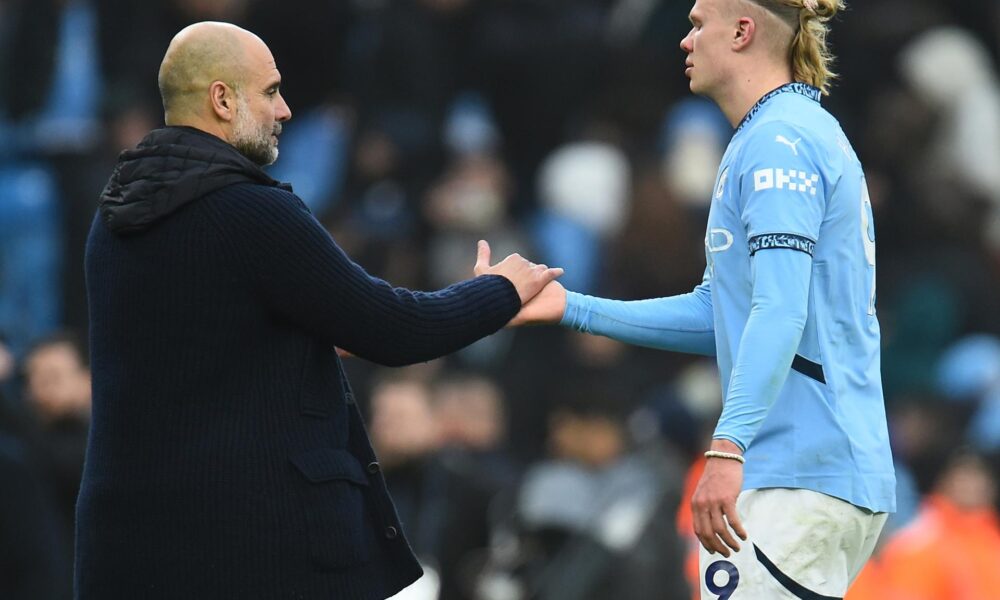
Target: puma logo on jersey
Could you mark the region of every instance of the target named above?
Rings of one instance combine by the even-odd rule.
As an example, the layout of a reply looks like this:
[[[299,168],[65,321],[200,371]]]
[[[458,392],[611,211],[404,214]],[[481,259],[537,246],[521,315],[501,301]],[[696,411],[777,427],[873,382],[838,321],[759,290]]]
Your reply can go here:
[[[801,137],[797,139],[793,142],[784,136],[779,134],[775,137],[775,142],[783,144],[789,146],[795,155],[798,156],[797,144],[801,142]]]
[[[762,169],[754,172],[754,191],[759,191],[772,189],[796,191],[807,193],[813,196],[817,195],[817,184],[820,178],[819,174],[796,170],[786,170],[780,169]]]

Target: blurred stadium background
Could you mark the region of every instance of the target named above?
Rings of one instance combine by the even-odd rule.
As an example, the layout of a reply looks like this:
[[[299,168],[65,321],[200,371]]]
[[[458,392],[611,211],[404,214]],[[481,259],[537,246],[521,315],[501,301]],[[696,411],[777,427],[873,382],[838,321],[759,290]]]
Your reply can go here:
[[[688,291],[704,269],[703,232],[715,171],[732,130],[712,105],[687,93],[679,41],[687,30],[687,0],[0,0],[0,503],[0,598],[69,598],[73,504],[83,458],[89,403],[82,254],[97,197],[119,152],[162,123],[155,73],[168,41],[183,25],[202,20],[229,20],[260,34],[275,54],[293,119],[286,126],[273,176],[289,182],[350,255],[368,270],[399,285],[428,290],[471,276],[476,238],[488,238],[497,257],[514,250],[565,269],[568,289],[620,298],[644,298]],[[504,331],[444,360],[388,372],[353,358],[346,367],[366,402],[371,432],[411,542],[431,574],[400,597],[414,599],[527,600],[688,599],[694,543],[684,506],[721,403],[714,365],[701,359],[628,347],[554,328]],[[1000,3],[996,0],[858,0],[833,25],[832,41],[842,78],[824,104],[841,120],[865,165],[876,216],[885,391],[899,478],[899,512],[891,520],[875,559],[847,599],[995,600],[1000,597],[1000,526],[997,522],[1000,428]]]

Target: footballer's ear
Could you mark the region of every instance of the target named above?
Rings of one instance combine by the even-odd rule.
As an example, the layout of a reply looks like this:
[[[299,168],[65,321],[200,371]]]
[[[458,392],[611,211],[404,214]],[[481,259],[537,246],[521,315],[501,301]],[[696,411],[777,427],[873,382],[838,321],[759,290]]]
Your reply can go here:
[[[732,49],[737,52],[745,50],[754,39],[756,31],[756,24],[753,18],[748,16],[738,18],[732,41]]]

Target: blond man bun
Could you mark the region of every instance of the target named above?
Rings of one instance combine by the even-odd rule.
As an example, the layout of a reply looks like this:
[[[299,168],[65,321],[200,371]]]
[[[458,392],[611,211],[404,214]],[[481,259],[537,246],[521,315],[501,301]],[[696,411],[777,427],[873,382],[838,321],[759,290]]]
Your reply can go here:
[[[795,32],[790,51],[794,80],[812,85],[820,89],[824,95],[828,95],[831,83],[838,76],[832,69],[834,58],[827,45],[828,23],[839,12],[846,8],[845,0],[747,0],[766,9],[779,17],[791,26]]]

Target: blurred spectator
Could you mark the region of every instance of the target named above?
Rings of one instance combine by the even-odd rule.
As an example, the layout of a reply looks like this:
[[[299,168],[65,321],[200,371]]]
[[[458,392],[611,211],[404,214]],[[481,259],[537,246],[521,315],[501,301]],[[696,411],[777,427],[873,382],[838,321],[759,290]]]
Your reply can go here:
[[[423,210],[434,234],[429,242],[428,265],[431,286],[456,275],[468,276],[468,262],[461,259],[462,250],[479,239],[488,238],[497,255],[520,251],[527,256],[525,237],[508,217],[509,188],[510,182],[504,165],[494,156],[487,154],[472,154],[457,156],[444,173],[442,178],[429,189]]]
[[[452,536],[454,547],[442,548],[441,565],[450,565],[458,571],[457,576],[445,573],[441,598],[474,598],[474,579],[483,561],[489,542],[491,503],[496,496],[515,484],[516,469],[505,448],[506,432],[504,399],[498,386],[484,376],[457,373],[449,375],[437,382],[434,388],[433,408],[442,446],[439,459],[445,469],[463,482],[467,490],[464,495],[465,501],[473,501],[476,507],[466,517],[462,530]]]
[[[568,131],[588,110],[598,88],[609,56],[605,42],[607,13],[604,0],[517,0],[496,2],[482,2],[474,28],[471,55],[475,58],[477,70],[474,79],[494,109],[503,141],[503,157],[511,168],[518,192],[514,204],[515,214],[519,216],[535,206],[534,187],[538,169],[545,157],[566,141]]]
[[[14,0],[8,8],[12,31],[0,43],[0,73],[7,78],[0,87],[0,105],[2,116],[13,120],[3,144],[13,144],[16,151],[52,153],[90,149],[100,132],[97,121],[101,89],[100,64],[97,45],[97,16],[92,2],[85,0]]]
[[[488,239],[497,256],[517,252],[527,256],[536,256],[520,224],[511,218],[513,181],[508,169],[497,153],[498,136],[491,112],[482,97],[473,93],[463,93],[450,107],[442,135],[449,155],[441,177],[431,184],[426,193],[422,208],[428,229],[426,265],[428,281],[432,287],[453,276],[466,277],[469,265],[461,259],[463,248],[468,248],[479,239]],[[460,351],[457,359],[471,368],[500,368],[514,336],[514,331],[501,331]]]
[[[990,453],[1000,451],[1000,338],[993,335],[977,334],[964,337],[947,349],[938,366],[937,375],[941,392],[960,406],[968,404],[969,410],[973,413],[965,435],[966,439],[980,451]]]
[[[499,388],[487,377],[455,373],[438,382],[434,388],[433,409],[438,428],[439,440],[443,447],[460,451],[471,456],[482,457],[485,463],[491,462],[494,455],[502,461],[502,448],[505,438],[506,428],[503,397]],[[484,470],[484,476],[499,476],[506,467],[499,464]]]
[[[699,208],[707,213],[713,195],[718,168],[733,130],[718,107],[713,103],[703,98],[689,98],[676,103],[669,111],[664,121],[661,141],[663,153],[662,176],[667,188],[682,204]]]
[[[0,598],[7,600],[62,600],[71,596],[72,574],[66,551],[71,542],[64,535],[50,497],[38,473],[38,468],[31,460],[28,449],[18,436],[21,426],[8,410],[6,401],[0,393],[0,503]]]
[[[630,164],[623,152],[612,144],[594,141],[585,141],[568,144],[556,150],[541,165],[538,183],[539,209],[532,226],[534,241],[539,253],[539,259],[547,263],[563,265],[567,271],[561,280],[564,285],[581,293],[595,293],[602,269],[601,258],[605,253],[609,241],[620,233],[627,217],[630,197]]]
[[[611,241],[609,265],[605,265],[602,289],[607,290],[608,295],[627,299],[659,297],[690,291],[701,278],[705,267],[703,239],[707,213],[681,204],[664,183],[659,166],[650,163],[636,168],[634,188],[629,212],[622,233]]]
[[[916,520],[892,537],[862,574],[846,600],[994,600],[1000,587],[1000,517],[997,512],[997,479],[981,455],[962,451],[953,455],[938,478],[932,493],[926,499]]]
[[[8,395],[12,386],[16,368],[16,361],[4,337],[0,335],[0,399]],[[1,410],[7,407],[0,407]]]
[[[1000,172],[992,166],[1000,163],[1000,85],[992,59],[986,46],[970,33],[956,27],[943,27],[926,32],[903,49],[900,60],[902,75],[914,89],[940,116],[932,144],[931,169],[937,177],[944,177],[952,184],[982,195],[996,206],[1000,206]]]
[[[60,209],[55,174],[44,163],[16,161],[9,162],[0,157],[0,187],[4,192],[0,197],[0,332],[8,341],[10,350],[18,357],[22,356],[31,340],[50,333],[59,327],[62,319],[60,273],[62,263],[63,241],[60,228]]]
[[[383,379],[373,388],[371,430],[372,440],[400,518],[415,552],[429,574],[425,576],[440,581],[439,600],[473,599],[471,577],[478,559],[476,553],[488,544],[487,506],[497,488],[490,478],[477,470],[480,465],[437,453],[441,445],[441,429],[432,406],[431,391],[427,383],[411,377]]]
[[[647,420],[649,414],[655,415],[659,433],[665,442],[678,451],[681,458],[687,466],[687,471],[683,478],[683,491],[676,515],[677,532],[685,544],[685,556],[683,562],[683,570],[694,600],[700,599],[700,587],[698,566],[700,542],[695,535],[691,507],[691,498],[704,471],[706,460],[702,453],[704,448],[708,446],[722,407],[721,386],[717,367],[714,361],[701,358],[682,370],[669,386],[655,391],[647,405],[632,417],[633,428]]]
[[[481,599],[538,600],[550,599],[569,600],[628,598],[632,600],[690,598],[682,571],[684,546],[677,534],[673,518],[680,496],[680,474],[666,455],[656,451],[644,452],[632,447],[624,419],[624,405],[609,383],[589,379],[562,391],[559,404],[550,421],[549,438],[551,457],[529,468],[510,508],[511,514],[496,527],[491,556],[478,587]]]
[[[354,109],[345,102],[348,35],[356,25],[349,2],[317,2],[313,0],[248,2],[246,22],[248,28],[265,40],[278,60],[283,79],[282,94],[295,109],[294,118],[285,125],[282,135],[281,160],[267,170],[277,180],[294,182],[296,193],[318,217],[323,217],[337,208],[349,168],[350,148],[356,117]]]
[[[26,394],[32,422],[30,440],[38,456],[44,477],[54,493],[54,504],[58,510],[67,539],[72,539],[75,520],[75,509],[83,468],[90,417],[91,399],[91,387],[90,374],[84,351],[78,338],[74,334],[60,333],[36,342],[28,353],[24,365]]]

